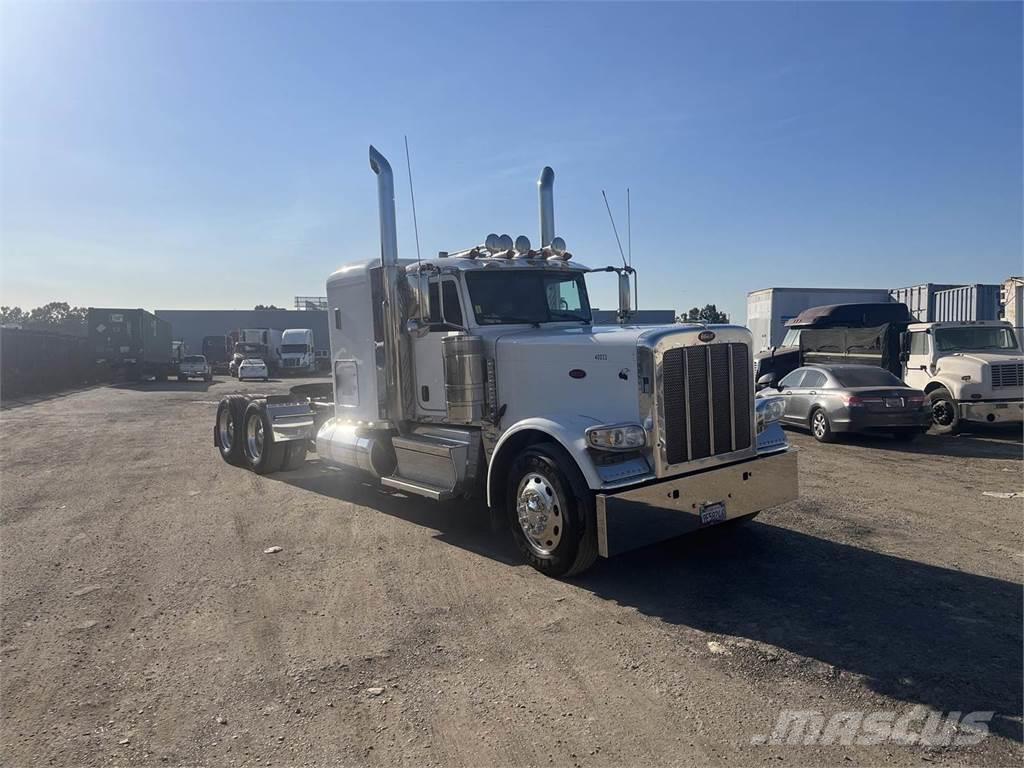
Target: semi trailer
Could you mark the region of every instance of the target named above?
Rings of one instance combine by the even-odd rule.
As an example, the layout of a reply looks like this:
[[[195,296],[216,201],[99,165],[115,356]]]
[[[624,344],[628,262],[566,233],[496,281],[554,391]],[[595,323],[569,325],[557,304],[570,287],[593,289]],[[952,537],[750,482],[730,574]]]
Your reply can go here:
[[[176,354],[172,347],[171,327],[168,322],[141,308],[99,308],[89,307],[87,314],[88,335],[92,346],[96,364],[109,370],[112,376],[132,381],[137,381],[147,377],[163,380],[178,374]]]
[[[482,244],[427,259],[398,258],[393,179],[389,162],[370,146],[370,166],[376,175],[381,248],[379,257],[352,261],[327,279],[332,384],[327,386],[305,385],[278,397],[227,396],[218,405],[212,438],[224,460],[262,474],[299,468],[312,450],[325,468],[356,470],[395,491],[441,501],[477,496],[505,521],[527,563],[554,578],[581,573],[597,559],[717,524],[742,521],[797,497],[797,457],[777,424],[783,407],[780,397],[755,400],[750,331],[734,325],[631,326],[633,267],[625,265],[590,269],[574,260],[554,226],[553,171],[545,167],[539,179],[540,243],[535,249],[526,236],[488,235]],[[587,275],[606,272],[618,274],[619,325],[594,326],[588,296]]]

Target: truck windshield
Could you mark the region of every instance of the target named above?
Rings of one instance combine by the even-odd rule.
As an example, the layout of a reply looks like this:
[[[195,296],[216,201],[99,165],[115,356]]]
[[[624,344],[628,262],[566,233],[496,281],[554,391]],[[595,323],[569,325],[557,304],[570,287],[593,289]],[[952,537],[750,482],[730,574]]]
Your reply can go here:
[[[581,273],[567,274],[531,268],[518,269],[492,269],[466,272],[466,279],[471,301],[477,322],[482,325],[574,321],[591,322],[591,311],[583,277]]]
[[[934,335],[936,349],[941,352],[995,350],[1017,350],[1018,346],[1016,338],[1012,330],[1008,328],[993,326],[966,326],[960,327],[935,328]]]
[[[303,344],[283,344],[281,348],[281,353],[306,353],[308,350],[307,345]]]

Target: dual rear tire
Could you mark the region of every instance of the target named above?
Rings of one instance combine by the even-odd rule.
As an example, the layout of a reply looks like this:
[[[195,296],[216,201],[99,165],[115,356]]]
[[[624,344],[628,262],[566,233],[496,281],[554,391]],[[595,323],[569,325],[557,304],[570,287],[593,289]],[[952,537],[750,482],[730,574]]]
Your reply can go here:
[[[215,441],[223,459],[233,465],[246,466],[254,472],[263,475],[282,470],[298,469],[306,459],[307,447],[303,441],[276,442],[273,438],[273,428],[263,401],[250,399],[240,395],[231,395],[222,399],[218,406],[215,434]]]

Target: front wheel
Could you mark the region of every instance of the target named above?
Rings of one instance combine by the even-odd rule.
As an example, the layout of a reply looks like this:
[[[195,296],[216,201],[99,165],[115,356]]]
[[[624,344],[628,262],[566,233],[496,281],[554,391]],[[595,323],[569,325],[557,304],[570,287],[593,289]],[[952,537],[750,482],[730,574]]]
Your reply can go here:
[[[555,577],[571,576],[582,572],[591,566],[597,558],[596,516],[593,497],[572,457],[556,443],[542,443],[525,448],[514,460],[508,476],[506,495],[506,508],[516,544],[530,565],[547,575]]]
[[[940,387],[928,392],[928,398],[932,408],[933,427],[938,434],[956,434],[960,428],[960,422],[959,409],[955,400],[946,388]]]

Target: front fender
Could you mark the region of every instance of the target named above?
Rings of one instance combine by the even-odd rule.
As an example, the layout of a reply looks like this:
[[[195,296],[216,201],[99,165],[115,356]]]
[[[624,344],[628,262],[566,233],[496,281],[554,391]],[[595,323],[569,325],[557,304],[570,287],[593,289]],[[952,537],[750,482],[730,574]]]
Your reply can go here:
[[[602,487],[602,482],[586,449],[585,430],[600,423],[597,419],[583,416],[575,416],[569,417],[559,416],[557,421],[546,417],[532,417],[516,423],[503,433],[496,444],[489,463],[487,481],[487,505],[492,506],[493,471],[496,466],[500,466],[507,457],[503,454],[503,450],[516,450],[508,448],[509,444],[516,445],[515,435],[528,431],[541,432],[563,447],[572,457],[583,475],[588,487],[595,490]]]

